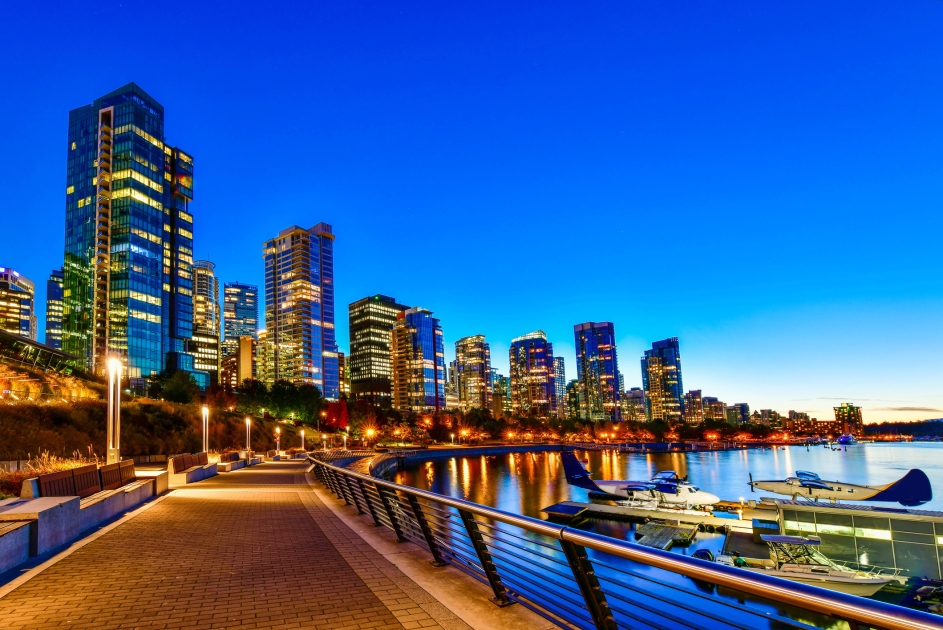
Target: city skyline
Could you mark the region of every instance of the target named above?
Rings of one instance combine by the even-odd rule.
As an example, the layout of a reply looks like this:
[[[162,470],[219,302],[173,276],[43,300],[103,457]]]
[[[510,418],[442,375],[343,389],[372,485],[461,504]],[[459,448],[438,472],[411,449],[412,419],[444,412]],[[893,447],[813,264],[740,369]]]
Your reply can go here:
[[[420,34],[418,49],[441,48],[446,62],[473,79],[471,94],[436,82],[439,67],[392,49],[383,26],[344,20],[318,51],[342,50],[355,25],[379,36],[373,49],[342,58],[335,69],[307,69],[271,38],[232,62],[261,85],[250,96],[244,81],[221,91],[212,63],[198,62],[186,82],[117,56],[110,72],[87,77],[50,61],[69,50],[64,29],[91,27],[90,17],[76,11],[51,18],[47,34],[24,28],[3,45],[40,49],[36,61],[3,69],[5,121],[22,107],[17,95],[37,94],[29,132],[11,124],[0,130],[0,140],[22,152],[0,158],[0,187],[9,192],[8,207],[27,207],[16,229],[0,235],[1,260],[36,282],[38,329],[44,331],[45,277],[61,266],[66,112],[133,80],[167,108],[166,135],[192,152],[198,168],[194,257],[216,262],[219,280],[264,285],[257,244],[286,225],[331,222],[338,234],[338,306],[375,293],[403,296],[434,311],[443,323],[447,363],[458,338],[481,332],[490,340],[495,370],[505,375],[509,339],[539,327],[575,375],[572,325],[587,320],[614,321],[626,388],[642,385],[632,365],[653,341],[677,335],[684,347],[686,386],[727,401],[748,401],[752,408],[795,409],[825,419],[842,400],[860,403],[867,422],[942,417],[943,399],[933,388],[943,375],[939,267],[930,236],[939,232],[939,156],[912,147],[938,145],[943,132],[935,114],[936,90],[919,77],[937,76],[940,61],[933,44],[940,6],[921,4],[888,15],[876,5],[857,7],[853,16],[840,4],[745,10],[735,4],[703,17],[707,32],[731,34],[712,59],[687,71],[670,49],[696,52],[704,34],[683,44],[684,24],[642,56],[632,43],[668,23],[663,8],[599,9],[576,23],[560,10],[545,17],[540,27],[572,44],[515,48],[511,31],[496,39],[495,49],[467,57],[420,26],[430,25],[414,13],[397,23]],[[581,273],[572,292],[554,294],[513,281],[517,246],[537,216],[547,236],[563,235],[582,213],[593,213],[611,225],[612,247],[594,249],[617,274],[600,281]],[[499,271],[488,298],[469,302],[454,265],[431,266],[421,280],[377,259],[434,242],[438,251],[459,245],[469,232],[466,216],[479,216],[492,269]],[[677,221],[673,244],[679,255],[663,270],[686,281],[686,291],[640,302],[639,280],[647,262],[639,243],[663,225],[654,219],[670,211]],[[273,147],[289,157],[260,169],[263,177],[288,169],[279,189],[262,196],[233,184],[247,172],[236,156]],[[286,119],[318,119],[326,124],[288,133],[240,121],[278,109]],[[883,77],[861,71],[887,55],[898,70]],[[596,45],[588,33],[624,27],[627,34]],[[294,73],[305,80],[291,82],[291,98],[265,96]],[[808,34],[803,47],[784,57],[799,23]],[[417,94],[430,94],[437,107],[410,113]],[[575,242],[561,268],[575,269],[580,250]],[[20,230],[51,226],[39,244]],[[371,64],[377,51],[390,54],[390,69]],[[193,24],[209,24],[209,10],[194,8]],[[468,32],[446,19],[448,36],[470,36]],[[348,351],[346,326],[338,325],[338,345]],[[13,8],[10,23],[26,17],[29,9]],[[392,105],[384,121],[374,112],[378,104]],[[469,8],[472,27],[486,18]],[[399,217],[417,216],[422,230]],[[298,85],[323,83],[322,93]],[[887,19],[904,28],[883,29]],[[524,29],[522,42],[536,43]]]

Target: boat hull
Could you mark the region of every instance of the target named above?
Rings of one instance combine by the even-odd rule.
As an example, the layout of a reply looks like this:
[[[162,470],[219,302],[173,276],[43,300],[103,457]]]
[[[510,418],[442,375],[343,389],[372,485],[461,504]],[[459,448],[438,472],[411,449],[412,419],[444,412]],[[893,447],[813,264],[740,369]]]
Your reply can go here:
[[[835,576],[823,576],[771,569],[765,569],[744,567],[746,570],[776,577],[858,596],[868,597],[873,595],[886,585],[890,580],[882,578],[846,578]]]

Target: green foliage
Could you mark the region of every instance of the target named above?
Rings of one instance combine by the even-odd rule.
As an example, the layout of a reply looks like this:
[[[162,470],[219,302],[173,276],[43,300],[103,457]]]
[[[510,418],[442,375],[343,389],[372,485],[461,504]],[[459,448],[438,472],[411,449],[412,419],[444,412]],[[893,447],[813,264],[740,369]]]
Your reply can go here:
[[[263,382],[254,379],[247,379],[235,389],[235,405],[238,411],[244,414],[261,415],[263,408],[266,414],[278,418],[293,418],[297,424],[315,425],[324,404],[319,388],[306,384],[299,385],[283,380],[276,381],[269,389]]]
[[[163,385],[163,398],[168,401],[177,403],[186,404],[198,399],[200,392],[199,387],[193,375],[188,372],[178,370],[171,375]]]

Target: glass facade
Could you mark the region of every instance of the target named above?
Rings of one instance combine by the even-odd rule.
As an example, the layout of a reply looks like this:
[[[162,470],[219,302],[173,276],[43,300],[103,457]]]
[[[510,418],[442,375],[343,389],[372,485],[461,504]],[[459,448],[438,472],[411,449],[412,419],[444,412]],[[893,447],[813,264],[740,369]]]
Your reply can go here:
[[[35,315],[35,286],[33,282],[13,269],[6,267],[0,267],[0,330],[10,334],[25,337],[35,341],[37,334],[37,319]]]
[[[429,310],[418,307],[399,312],[391,336],[391,345],[393,380],[393,406],[397,409],[421,412],[444,409],[446,405],[444,341],[440,323]]]
[[[46,303],[45,344],[50,347],[61,350],[62,344],[62,313],[63,303],[62,299],[63,285],[63,271],[59,270],[53,270],[47,282]]]
[[[310,384],[319,388],[325,398],[333,400],[340,396],[337,350],[335,339],[333,245],[335,237],[329,224],[320,223],[309,229],[292,226],[281,231],[277,237],[266,242],[263,247],[265,270],[265,308],[267,340],[272,346],[272,362],[271,380],[286,380],[299,384]]]
[[[164,142],[164,108],[133,82],[119,89],[69,113],[67,156],[62,346],[65,351],[85,359],[88,369],[101,374],[108,354],[121,355],[134,389],[144,389],[144,379],[165,369],[190,371],[204,387],[209,375],[196,371],[190,349],[193,313],[192,294],[193,217],[188,206],[193,197],[193,158]]]
[[[632,388],[626,391],[620,399],[623,420],[627,421],[642,422],[646,421],[646,408],[644,391],[640,388]]]
[[[592,421],[618,421],[621,417],[619,402],[619,379],[614,327],[611,322],[588,322],[574,326],[574,333],[577,363],[577,379],[580,387],[579,414],[580,419]]]
[[[237,282],[224,283],[224,337],[222,355],[226,356],[237,352],[240,337],[247,336],[258,339],[259,312],[258,299],[259,291],[257,286]]]
[[[683,387],[678,337],[673,337],[665,340],[654,342],[651,350],[647,350],[641,360],[642,377],[646,408],[646,417],[648,421],[663,421],[669,423],[678,423],[682,422],[683,400]]]
[[[458,396],[460,409],[467,410],[472,408],[487,409],[491,408],[492,386],[490,346],[486,341],[484,335],[475,335],[459,339],[455,345],[456,358],[455,363],[455,391]]]
[[[568,416],[567,405],[566,386],[567,384],[565,370],[565,362],[563,357],[554,357],[554,381],[555,395],[557,402],[557,418],[564,418]]]
[[[372,295],[351,303],[348,308],[349,316],[350,351],[347,363],[350,381],[350,394],[352,398],[386,406],[391,404],[393,387],[392,368],[391,335],[399,314],[411,308],[396,302],[395,298],[383,295]]]
[[[552,417],[556,412],[557,406],[555,382],[553,370],[554,360],[552,345],[543,331],[539,330],[513,339],[509,351],[511,401],[513,413],[520,415],[542,418]]]
[[[212,384],[218,383],[221,357],[220,350],[221,315],[219,305],[219,282],[215,275],[215,264],[204,259],[193,262],[194,310],[192,347],[195,369],[208,372]]]
[[[863,423],[862,419],[861,408],[850,403],[843,403],[838,407],[834,407],[835,422],[841,425],[841,429],[844,434],[860,434],[862,431]]]
[[[684,409],[683,416],[685,424],[694,426],[701,424],[704,420],[704,412],[702,400],[702,394],[701,390],[691,390],[685,394],[684,401]]]

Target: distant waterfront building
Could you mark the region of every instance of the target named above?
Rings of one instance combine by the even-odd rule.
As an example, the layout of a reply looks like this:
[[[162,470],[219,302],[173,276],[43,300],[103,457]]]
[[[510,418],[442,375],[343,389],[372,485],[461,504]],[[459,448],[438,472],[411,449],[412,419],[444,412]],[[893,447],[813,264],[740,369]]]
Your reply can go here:
[[[510,388],[510,379],[506,376],[497,373],[496,371],[492,370],[492,411],[495,418],[501,418],[511,415]]]
[[[492,385],[490,346],[485,339],[485,335],[475,335],[459,339],[455,344],[455,391],[461,408],[466,411],[472,408],[487,409],[491,407]]]
[[[392,341],[391,347],[393,380],[393,406],[399,410],[420,412],[441,410],[446,407],[444,343],[440,321],[427,309],[417,307],[408,309],[399,313],[391,335]]]
[[[728,425],[735,426],[741,426],[749,423],[750,419],[750,409],[748,403],[735,403],[737,404],[727,406],[725,409],[725,418]]]
[[[236,351],[222,358],[219,382],[223,386],[231,389],[239,386],[247,379],[257,379],[257,341],[250,336],[244,336],[237,339]]]
[[[726,422],[726,404],[715,397],[702,397],[702,408],[705,421],[722,422]]]
[[[863,426],[861,408],[851,403],[844,402],[838,407],[834,407],[835,418],[835,422],[841,425],[843,433],[857,435],[861,434]]]
[[[61,350],[62,337],[63,279],[63,273],[60,269],[52,271],[47,281],[46,298],[45,345]]]
[[[348,398],[350,397],[350,376],[349,367],[346,355],[342,352],[338,352],[338,371],[339,377],[340,393],[343,397]]]
[[[258,286],[237,282],[225,282],[223,293],[224,339],[222,343],[222,354],[227,356],[235,352],[241,337],[248,336],[257,339],[259,325]]]
[[[580,389],[580,404],[579,417],[584,420],[597,421],[618,421],[621,417],[619,405],[619,384],[618,366],[614,328],[612,322],[588,322],[574,325],[574,337],[576,352],[577,376]]]
[[[559,418],[567,418],[566,378],[565,367],[565,362],[563,356],[558,356],[554,358],[554,379],[555,397],[557,401],[557,411],[556,416]]]
[[[351,398],[355,400],[364,400],[376,405],[389,406],[392,401],[392,368],[391,335],[399,314],[411,307],[400,304],[392,297],[377,294],[363,298],[352,303],[348,307],[349,317],[350,351],[347,362],[350,379]]]
[[[683,417],[685,424],[695,426],[704,422],[704,411],[702,401],[702,394],[701,390],[691,390],[685,394],[684,401],[684,406]]]
[[[557,406],[553,369],[554,359],[552,346],[543,331],[538,330],[513,339],[509,351],[511,400],[513,413],[525,416],[548,418],[555,414]]]
[[[10,267],[0,267],[0,330],[15,335],[37,340],[37,318],[35,314],[35,286],[33,282]]]
[[[221,316],[219,304],[219,282],[215,275],[215,264],[206,260],[198,260],[193,263],[194,311],[193,318],[193,330],[191,350],[194,355],[195,368],[209,373],[211,385],[218,382],[221,358],[220,340],[221,326]]]
[[[447,367],[447,372],[446,391],[455,395],[457,400],[458,394],[458,373],[456,361],[451,361]]]
[[[258,338],[255,351],[256,363],[255,378],[269,386],[275,381],[275,358],[274,345],[268,334],[267,330],[263,329],[258,331]]]
[[[636,387],[624,392],[620,400],[623,420],[627,421],[642,422],[646,422],[646,414],[645,395],[642,389]]]
[[[279,232],[278,236],[265,242],[263,248],[265,267],[265,316],[268,339],[273,348],[274,379],[317,386],[326,400],[335,400],[340,396],[337,354],[339,350],[335,341],[334,285],[333,249],[335,236],[329,223],[319,223],[307,229],[294,225]]]
[[[764,409],[759,411],[759,413],[754,412],[751,418],[751,422],[755,424],[761,424],[772,427],[783,427],[783,418],[776,410]]]
[[[658,420],[670,423],[678,423],[682,422],[683,400],[683,389],[679,345],[677,336],[652,343],[652,349],[646,351],[641,361],[642,377],[646,403],[646,417],[649,422]]]
[[[580,401],[580,394],[579,381],[575,379],[568,381],[565,390],[565,406],[567,417],[573,419],[578,418]]]
[[[189,204],[193,198],[194,158],[164,142],[164,107],[132,82],[68,114],[67,161],[62,349],[85,360],[87,369],[96,374],[103,374],[108,356],[121,355],[133,390],[143,391],[147,378],[164,371],[188,371],[204,389],[209,383],[209,373],[196,369],[191,351],[193,316],[192,260],[193,256],[193,218]]]

